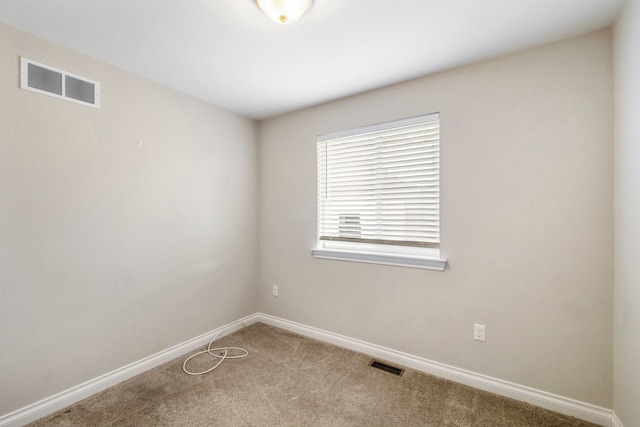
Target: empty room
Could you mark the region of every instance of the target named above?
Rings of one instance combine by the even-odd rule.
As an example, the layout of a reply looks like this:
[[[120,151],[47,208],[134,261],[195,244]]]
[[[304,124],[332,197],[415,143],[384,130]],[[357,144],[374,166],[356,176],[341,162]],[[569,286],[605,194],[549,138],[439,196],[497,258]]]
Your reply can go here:
[[[104,426],[640,426],[640,1],[630,0],[182,0],[3,0],[0,4],[0,427],[81,425]]]

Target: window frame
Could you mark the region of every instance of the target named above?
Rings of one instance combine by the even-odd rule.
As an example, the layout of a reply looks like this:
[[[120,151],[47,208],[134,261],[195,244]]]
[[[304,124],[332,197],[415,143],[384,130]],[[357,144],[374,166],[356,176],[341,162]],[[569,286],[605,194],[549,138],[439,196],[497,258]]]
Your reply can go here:
[[[385,244],[339,240],[321,240],[320,223],[320,173],[321,162],[319,153],[316,159],[317,172],[316,193],[317,212],[316,223],[316,246],[310,250],[314,258],[388,265],[444,271],[446,267],[446,260],[440,257],[439,238],[436,247],[407,246],[399,244]],[[440,113],[432,113],[383,123],[319,135],[316,141],[316,148],[324,141],[337,139],[345,137],[357,137],[368,133],[386,131],[421,123],[440,122]],[[351,223],[358,214],[357,212],[340,214],[338,229],[340,230],[348,224],[346,232],[351,233],[356,229],[355,224]],[[438,134],[438,158],[440,144]],[[438,167],[438,181],[441,175]],[[440,231],[440,224],[438,223],[438,234]],[[438,205],[439,203],[439,189],[438,191]]]

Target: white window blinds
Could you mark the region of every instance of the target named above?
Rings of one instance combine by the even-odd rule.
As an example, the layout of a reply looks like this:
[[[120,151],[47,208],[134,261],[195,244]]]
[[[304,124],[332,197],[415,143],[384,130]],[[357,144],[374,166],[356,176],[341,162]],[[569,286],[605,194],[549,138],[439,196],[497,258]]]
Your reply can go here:
[[[334,241],[420,247],[439,248],[439,113],[319,136],[317,144],[318,174],[318,235],[320,241]]]

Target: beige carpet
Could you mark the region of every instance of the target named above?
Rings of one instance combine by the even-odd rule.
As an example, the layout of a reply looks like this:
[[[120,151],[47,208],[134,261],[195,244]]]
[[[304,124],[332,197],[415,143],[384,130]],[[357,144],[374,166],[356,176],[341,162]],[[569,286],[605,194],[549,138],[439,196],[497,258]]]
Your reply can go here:
[[[182,370],[183,356],[35,422],[30,426],[368,426],[489,426],[493,427],[552,426],[594,426],[589,423],[408,369],[401,377],[370,367],[370,357],[257,323],[219,340],[216,345],[241,346],[250,352],[245,359],[226,360],[213,372],[200,376],[188,376]],[[199,370],[199,363],[194,363],[190,369]]]

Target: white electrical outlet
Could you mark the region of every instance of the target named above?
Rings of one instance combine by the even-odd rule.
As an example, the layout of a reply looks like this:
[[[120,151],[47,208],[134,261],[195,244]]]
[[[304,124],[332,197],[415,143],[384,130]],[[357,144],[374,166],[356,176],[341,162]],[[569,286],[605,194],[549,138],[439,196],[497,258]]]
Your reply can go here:
[[[474,325],[474,338],[475,340],[484,342],[486,341],[485,330],[485,325],[475,324]]]
[[[277,285],[273,285],[272,291],[272,295],[276,297],[278,296],[278,287]]]

